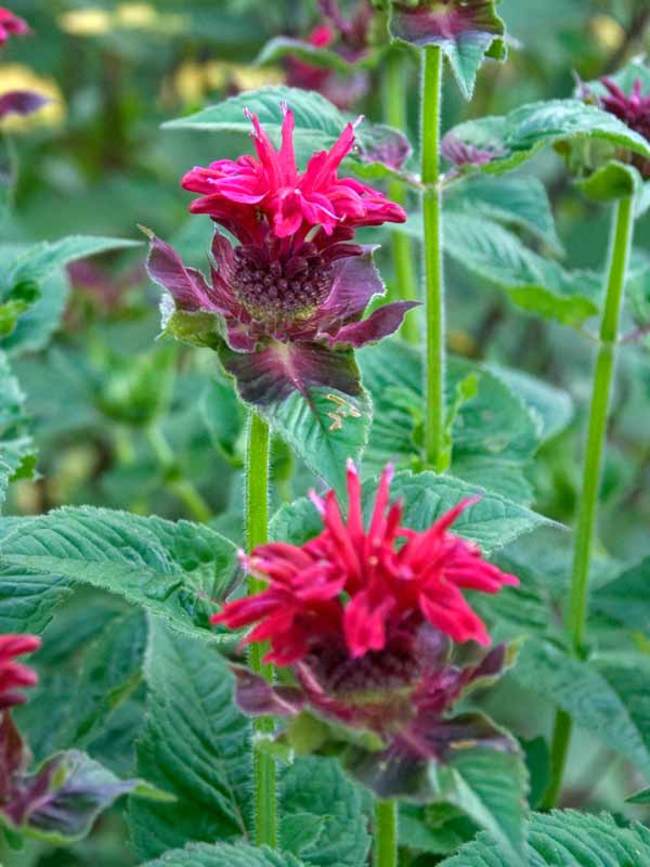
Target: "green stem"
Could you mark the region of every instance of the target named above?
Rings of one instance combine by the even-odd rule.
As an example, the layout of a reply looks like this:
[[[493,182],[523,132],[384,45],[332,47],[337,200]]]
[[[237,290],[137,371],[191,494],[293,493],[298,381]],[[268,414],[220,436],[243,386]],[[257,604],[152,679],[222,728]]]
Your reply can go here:
[[[374,867],[397,867],[398,861],[398,809],[396,801],[377,801],[375,807],[374,848],[374,854],[373,863]]]
[[[385,122],[395,129],[406,132],[408,125],[407,111],[408,97],[407,91],[409,78],[405,52],[395,47],[388,51],[383,69],[382,88],[383,110]],[[395,280],[393,289],[390,293],[390,300],[414,300],[417,296],[417,276],[412,239],[403,232],[395,230],[391,235],[391,243]],[[404,183],[397,179],[390,179],[387,186],[388,198],[404,207],[407,203],[407,189]],[[409,343],[417,344],[419,338],[417,317],[412,313],[405,318],[400,334]]]
[[[190,481],[178,475],[178,470],[173,451],[159,426],[154,425],[146,430],[149,442],[164,472],[168,474],[166,483],[170,490],[184,505],[191,517],[198,522],[207,523],[212,519],[212,510],[200,493]]]
[[[598,512],[598,504],[619,328],[619,323],[634,226],[634,204],[631,196],[620,200],[616,208],[610,249],[608,279],[593,381],[581,494],[579,501],[571,583],[567,615],[567,626],[573,655],[579,659],[584,658],[588,607],[589,576]],[[572,721],[562,710],[557,712],[551,749],[551,781],[543,803],[546,808],[554,806],[560,794],[571,735]]]
[[[444,472],[449,466],[449,452],[445,440],[445,327],[444,282],[442,256],[442,226],[439,147],[440,142],[442,64],[442,54],[439,46],[427,46],[423,52],[423,65],[421,91],[421,178],[425,189],[423,196],[425,297],[426,332],[425,398],[425,457],[428,465],[438,472]]]
[[[268,510],[270,438],[268,425],[258,414],[251,413],[248,430],[246,478],[246,520],[247,546],[249,551],[268,540]],[[272,757],[256,748],[254,754],[256,844],[277,847],[277,809],[276,768]],[[265,648],[259,644],[251,644],[249,660],[252,670],[269,680],[273,681],[273,667],[263,663]],[[263,717],[256,720],[255,731],[261,738],[274,732],[274,726],[272,718]],[[249,594],[259,592],[263,585],[252,576],[249,580]]]

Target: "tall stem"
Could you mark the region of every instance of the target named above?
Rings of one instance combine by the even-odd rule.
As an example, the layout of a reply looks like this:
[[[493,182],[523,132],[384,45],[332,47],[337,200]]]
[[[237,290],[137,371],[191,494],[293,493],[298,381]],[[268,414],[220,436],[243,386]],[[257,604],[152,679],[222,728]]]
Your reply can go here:
[[[570,593],[567,614],[567,624],[573,656],[584,659],[588,604],[589,576],[598,511],[598,503],[619,327],[619,323],[634,226],[633,198],[628,197],[620,200],[616,208],[611,242],[605,304],[600,327],[599,344],[594,373],[581,494],[579,502]],[[560,794],[571,736],[572,720],[564,711],[557,711],[551,750],[551,781],[544,800],[546,809],[554,806]]]
[[[397,867],[398,861],[398,810],[396,801],[377,801],[375,807],[374,850],[373,867]]]
[[[251,413],[248,430],[246,477],[246,522],[247,546],[249,551],[268,540],[269,449],[270,445],[269,427],[257,413]],[[256,748],[253,755],[255,787],[256,840],[258,845],[267,845],[273,847],[277,846],[277,800],[275,763],[272,757]],[[254,642],[250,648],[250,663],[252,670],[271,681],[273,677],[273,667],[263,663],[264,647]],[[256,733],[261,736],[271,734],[274,729],[273,719],[262,716],[255,723]],[[249,593],[256,593],[261,589],[260,582],[251,576],[249,580]]]
[[[384,119],[389,126],[401,131],[407,131],[408,122],[406,109],[408,102],[408,70],[405,62],[407,58],[404,51],[393,47],[387,54],[383,68],[382,93]],[[391,243],[395,282],[390,300],[414,300],[417,296],[417,276],[412,238],[399,231],[392,231]],[[404,207],[407,203],[407,188],[399,179],[392,179],[388,181],[387,192],[390,199]],[[417,344],[419,336],[417,318],[412,314],[405,318],[400,334],[407,342]]]
[[[426,335],[425,396],[425,455],[427,463],[438,472],[444,472],[449,466],[449,457],[445,439],[445,331],[444,282],[442,258],[442,227],[439,148],[440,140],[442,65],[442,54],[439,46],[427,46],[423,51],[423,65],[421,89],[421,177],[425,190],[423,195],[424,254]]]

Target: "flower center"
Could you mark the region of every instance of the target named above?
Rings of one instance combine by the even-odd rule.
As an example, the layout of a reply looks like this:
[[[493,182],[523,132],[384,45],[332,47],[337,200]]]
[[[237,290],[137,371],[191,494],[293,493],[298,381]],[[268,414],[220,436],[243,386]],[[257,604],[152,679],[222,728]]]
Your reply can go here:
[[[238,299],[254,319],[276,321],[306,318],[329,296],[332,280],[332,267],[321,256],[313,245],[306,243],[299,253],[284,259],[271,257],[266,249],[249,246],[240,246],[235,249],[235,268],[232,287]]]

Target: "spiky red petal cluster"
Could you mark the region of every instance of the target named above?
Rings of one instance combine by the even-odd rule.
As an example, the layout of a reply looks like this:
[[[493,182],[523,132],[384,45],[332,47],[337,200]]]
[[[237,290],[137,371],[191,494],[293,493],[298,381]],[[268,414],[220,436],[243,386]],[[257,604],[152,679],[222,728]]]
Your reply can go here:
[[[21,688],[34,686],[38,681],[36,673],[26,665],[16,662],[15,658],[35,651],[41,646],[41,641],[38,637],[31,635],[23,635],[9,634],[0,636],[0,711],[13,706],[24,703],[26,697],[19,691]]]
[[[490,641],[485,625],[462,595],[465,588],[494,594],[504,586],[518,584],[518,580],[485,561],[475,545],[449,532],[449,528],[473,499],[460,502],[425,531],[419,532],[402,526],[403,505],[399,502],[389,503],[392,470],[389,466],[382,474],[374,508],[367,530],[363,523],[360,479],[353,464],[348,465],[349,511],[345,521],[334,493],[330,491],[324,499],[311,495],[323,518],[324,528],[321,534],[301,547],[279,542],[260,546],[243,560],[250,573],[269,582],[267,589],[258,594],[229,603],[212,621],[234,629],[257,624],[244,641],[248,643],[269,641],[272,647],[267,660],[283,666],[293,665],[322,647],[343,646],[351,659],[386,650],[416,634],[425,621],[457,642],[475,641],[486,646]]]
[[[318,152],[311,157],[304,172],[298,172],[293,145],[294,113],[284,105],[281,147],[276,150],[256,116],[250,115],[257,158],[246,154],[234,160],[221,159],[205,167],[195,167],[183,177],[182,184],[185,189],[202,194],[191,205],[191,212],[207,214],[230,231],[244,244],[259,244],[272,239],[289,239],[293,249],[298,249],[307,239],[322,247],[351,237],[356,228],[391,222],[403,222],[407,216],[400,206],[390,201],[379,191],[355,179],[338,177],[337,171],[342,161],[352,150],[355,140],[354,125],[349,123],[330,150]]]
[[[644,95],[642,91],[642,84],[641,79],[636,79],[629,94],[625,93],[612,79],[603,78],[602,83],[608,91],[608,95],[601,97],[600,102],[602,107],[622,120],[631,128],[650,140],[650,93]]]

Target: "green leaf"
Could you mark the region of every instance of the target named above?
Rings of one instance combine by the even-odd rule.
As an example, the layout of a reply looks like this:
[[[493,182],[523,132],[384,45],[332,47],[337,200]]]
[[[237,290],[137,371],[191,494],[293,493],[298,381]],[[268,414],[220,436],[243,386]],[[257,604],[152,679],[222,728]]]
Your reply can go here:
[[[650,803],[650,788],[645,788],[626,798],[626,803],[637,804],[646,804]]]
[[[314,820],[321,819],[320,832],[310,841],[298,848],[289,847],[307,864],[316,867],[363,867],[367,862],[370,839],[359,790],[343,772],[336,760],[310,757],[295,760],[283,774],[281,782],[280,809],[282,817],[282,839],[286,839],[287,826],[292,827],[298,818],[314,827]]]
[[[34,463],[34,445],[28,431],[25,409],[25,397],[16,379],[12,374],[6,355],[0,351],[0,508],[4,501],[8,485],[11,479],[21,472],[21,468],[29,468]]]
[[[288,853],[275,851],[265,847],[257,848],[247,845],[231,845],[220,843],[212,845],[198,844],[190,844],[186,848],[173,850],[166,853],[160,858],[153,861],[148,861],[140,867],[304,867],[304,863]]]
[[[562,246],[557,233],[548,195],[545,186],[538,178],[531,176],[512,176],[498,179],[489,176],[470,175],[460,183],[450,187],[445,199],[445,206],[448,210],[471,215],[479,212],[490,219],[502,223],[507,226],[515,226],[525,230],[540,240],[556,253],[562,253]]]
[[[450,3],[442,4],[436,0],[406,0],[399,2],[390,3],[389,25],[392,36],[401,41],[423,47],[437,44],[447,58],[463,95],[467,99],[471,99],[478,71],[486,55],[503,61],[506,55],[504,23],[495,10],[498,0],[454,0]]]
[[[641,192],[643,181],[638,171],[634,167],[615,160],[611,160],[604,165],[599,167],[585,179],[578,180],[577,185],[587,197],[597,202],[612,202],[624,197],[633,196]]]
[[[570,394],[522,371],[504,367],[494,364],[488,364],[487,369],[506,384],[526,405],[537,421],[540,427],[540,438],[545,441],[555,436],[566,428],[572,421],[574,414],[574,405]]]
[[[596,611],[606,614],[628,630],[638,630],[650,639],[650,597],[648,593],[648,588],[650,584],[650,555],[625,571],[620,575],[594,592],[592,599],[592,608]]]
[[[458,807],[482,828],[486,829],[494,840],[503,859],[500,863],[517,867],[521,865],[525,839],[526,796],[528,789],[528,777],[524,761],[518,749],[512,752],[484,749],[467,749],[457,751],[452,762],[438,767],[437,773],[442,799]]]
[[[308,391],[308,398],[296,392],[280,403],[262,410],[272,427],[300,457],[314,473],[324,479],[331,487],[342,490],[344,486],[346,461],[349,457],[358,462],[366,445],[372,414],[370,399],[362,389],[359,396],[348,395],[333,389],[313,388]]]
[[[650,861],[650,831],[638,822],[620,826],[612,816],[604,813],[598,815],[567,810],[563,811],[553,811],[549,814],[534,814],[531,821],[525,863],[530,867],[613,867],[645,867]],[[463,846],[457,854],[443,861],[439,867],[501,867],[500,854],[494,842],[485,834],[481,834],[477,840]]]
[[[240,441],[244,431],[246,412],[231,383],[221,378],[214,378],[206,385],[200,398],[200,410],[214,446],[227,460],[235,466],[241,466],[242,459],[239,447]]]
[[[401,472],[396,474],[391,487],[392,500],[400,498],[404,501],[403,525],[419,531],[426,529],[461,500],[477,495],[481,500],[465,509],[454,524],[454,532],[477,543],[487,553],[497,550],[522,535],[542,526],[553,526],[553,522],[506,498],[448,475],[438,476],[431,472]],[[272,538],[302,544],[322,530],[322,523],[316,510],[309,500],[302,498],[280,508],[271,521]],[[364,511],[367,517],[373,507],[377,482],[373,479],[363,485]]]
[[[528,104],[520,107],[505,116],[493,116],[465,122],[454,128],[452,134],[466,144],[488,149],[496,156],[477,170],[495,175],[513,169],[533,156],[545,147],[585,140],[599,141],[611,146],[613,152],[618,148],[623,148],[650,159],[650,145],[645,138],[631,129],[614,115],[576,99],[558,99]]]
[[[18,284],[32,281],[39,285],[41,297],[20,316],[11,334],[0,340],[2,347],[12,354],[38,351],[45,346],[58,326],[64,310],[69,291],[69,284],[63,268],[72,261],[104,252],[138,246],[140,242],[124,239],[87,236],[72,236],[52,242],[42,242],[33,246],[6,247],[0,251],[6,266],[5,277],[0,280],[0,300]]]
[[[170,805],[135,802],[129,806],[129,823],[133,842],[140,859],[154,857],[190,841],[213,841],[217,839],[235,839],[246,835],[251,823],[252,766],[250,759],[250,723],[236,708],[233,698],[233,679],[226,663],[213,646],[171,630],[159,619],[151,619],[144,677],[148,687],[146,727],[137,746],[138,772],[164,790],[176,795],[177,801]]]
[[[272,140],[279,142],[283,117],[282,104],[287,103],[294,113],[295,124],[294,141],[298,163],[304,163],[314,152],[330,148],[338,138],[350,119],[318,92],[283,86],[268,86],[257,90],[245,92],[191,115],[170,121],[162,125],[167,129],[191,129],[208,131],[217,134],[228,133],[240,136],[248,143],[251,128],[250,122],[244,114],[245,108],[257,116]],[[355,132],[359,150],[346,161],[346,166],[353,170],[358,161],[377,167],[378,142],[390,135],[397,141],[406,156],[409,149],[408,144],[402,134],[383,125],[377,125],[364,121]]]
[[[175,523],[155,517],[148,518],[102,509],[81,507],[59,509],[43,517],[20,519],[0,543],[0,562],[5,570],[5,579],[19,584],[22,575],[28,575],[28,581],[43,584],[46,577],[50,577],[54,586],[62,579],[75,583],[88,584],[118,595],[167,619],[183,630],[209,637],[209,617],[232,588],[237,571],[235,547],[222,536],[207,527],[183,521]]]
[[[290,37],[280,36],[272,39],[264,46],[254,62],[260,65],[277,63],[288,57],[295,58],[312,66],[333,70],[344,75],[349,75],[354,72],[356,67],[335,51],[324,47],[316,46],[307,41]]]
[[[452,357],[448,363],[447,382],[448,420],[453,422],[452,472],[459,477],[492,488],[510,498],[526,503],[532,499],[532,491],[525,474],[541,439],[541,425],[533,408],[488,367]],[[421,467],[422,437],[422,370],[420,353],[400,342],[386,340],[375,346],[364,349],[358,354],[365,383],[371,394],[375,410],[365,460],[377,470],[389,460],[401,468]],[[454,414],[457,388],[469,377],[477,380],[477,393],[473,396],[467,394]]]
[[[576,723],[602,740],[606,745],[622,754],[644,774],[650,775],[650,676],[648,664],[639,656],[633,665],[614,664],[595,660],[588,662],[576,660],[554,645],[537,639],[528,639],[520,654],[512,674],[522,685],[554,703],[571,715]]]

